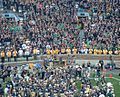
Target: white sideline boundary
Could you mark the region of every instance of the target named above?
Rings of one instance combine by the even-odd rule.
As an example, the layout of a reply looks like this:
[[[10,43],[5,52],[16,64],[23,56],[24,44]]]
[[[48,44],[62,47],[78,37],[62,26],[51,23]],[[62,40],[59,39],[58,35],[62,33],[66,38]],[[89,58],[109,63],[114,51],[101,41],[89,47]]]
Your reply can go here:
[[[113,77],[111,78],[118,81],[120,81],[120,79]],[[110,77],[104,77],[108,79]],[[89,78],[92,79],[96,79],[94,78]]]
[[[112,78],[118,81],[120,81],[120,79],[113,77]]]

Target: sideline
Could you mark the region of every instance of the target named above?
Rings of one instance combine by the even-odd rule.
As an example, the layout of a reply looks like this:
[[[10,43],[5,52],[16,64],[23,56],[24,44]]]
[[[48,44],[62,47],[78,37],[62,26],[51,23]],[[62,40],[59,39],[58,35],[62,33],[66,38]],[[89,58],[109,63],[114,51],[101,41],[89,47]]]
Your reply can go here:
[[[119,78],[111,77],[115,80],[120,81],[120,79]]]
[[[112,77],[112,79],[119,81],[120,81],[120,79],[118,78]],[[105,77],[107,79],[110,77]],[[94,78],[89,78],[92,79],[96,79]]]

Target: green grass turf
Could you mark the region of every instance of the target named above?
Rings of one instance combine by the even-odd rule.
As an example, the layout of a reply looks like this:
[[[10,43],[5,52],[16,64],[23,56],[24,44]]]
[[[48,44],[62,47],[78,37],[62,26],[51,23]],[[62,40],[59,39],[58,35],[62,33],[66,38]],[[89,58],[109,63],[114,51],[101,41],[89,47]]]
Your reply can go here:
[[[114,88],[114,92],[116,96],[116,97],[120,97],[120,81],[110,78],[105,79],[107,80],[105,81],[110,82],[112,83]]]
[[[112,83],[114,88],[114,92],[116,96],[114,97],[120,97],[120,81],[119,81],[115,79],[111,78],[106,78],[106,82],[111,82]],[[80,81],[76,81],[76,85],[79,91],[80,91],[81,87],[81,82]],[[91,79],[91,84],[92,82],[93,86],[96,86],[96,83],[94,79]],[[113,77],[119,79],[120,80],[120,76],[116,75],[113,74]],[[106,77],[109,77],[109,74],[106,74]]]

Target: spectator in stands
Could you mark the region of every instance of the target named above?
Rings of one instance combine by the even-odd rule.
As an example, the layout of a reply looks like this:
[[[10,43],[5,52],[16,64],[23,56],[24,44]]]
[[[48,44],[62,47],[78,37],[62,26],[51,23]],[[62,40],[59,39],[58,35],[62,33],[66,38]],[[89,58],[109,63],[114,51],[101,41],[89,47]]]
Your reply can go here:
[[[87,54],[90,48],[94,50],[90,53],[93,54],[98,54],[99,49],[104,51],[105,53],[103,54],[108,54],[108,51],[112,51],[113,54],[118,54],[117,47],[119,51],[119,48],[119,24],[119,20],[117,12],[119,12],[118,1],[114,0],[116,1],[111,2],[111,1],[107,2],[99,1],[89,1],[91,0],[75,2],[72,0],[54,0],[48,1],[50,0],[40,1],[32,1],[28,2],[29,0],[25,1],[3,0],[4,9],[8,9],[9,10],[13,9],[20,13],[24,14],[26,19],[21,23],[21,21],[16,22],[15,19],[10,19],[0,18],[0,41],[1,47],[6,48],[14,49],[14,48],[18,51],[22,49],[24,53],[29,46],[31,50],[35,47],[42,51],[42,54],[46,54],[45,53],[48,48],[51,49],[56,47],[60,50],[64,48],[66,50],[68,46],[71,50],[75,47],[76,48],[81,52],[79,53],[83,53]],[[91,19],[87,18],[89,17],[83,18],[76,18],[77,12],[78,11],[80,7],[91,14]],[[30,55],[32,55],[31,52],[32,52],[30,49]]]

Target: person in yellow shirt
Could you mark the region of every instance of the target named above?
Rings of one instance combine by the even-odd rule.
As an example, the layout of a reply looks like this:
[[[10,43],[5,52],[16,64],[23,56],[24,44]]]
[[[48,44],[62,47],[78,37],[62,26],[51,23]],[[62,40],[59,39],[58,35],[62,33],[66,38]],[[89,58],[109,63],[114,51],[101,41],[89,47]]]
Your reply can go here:
[[[66,49],[66,53],[70,55],[71,53],[71,49],[69,47]]]
[[[32,69],[33,69],[34,65],[33,63],[29,63],[29,68]]]
[[[59,51],[56,47],[55,52],[56,55],[59,54]]]
[[[103,53],[105,56],[108,52],[108,50],[106,49],[105,50],[104,48]]]
[[[8,62],[12,61],[11,60],[11,57],[12,55],[10,50],[8,50],[7,53]]]
[[[86,93],[90,93],[90,88],[88,86],[86,89]]]
[[[5,52],[3,51],[1,51],[1,62],[4,63],[5,61]]]
[[[73,54],[76,55],[77,53],[77,49],[74,47],[72,50]]]
[[[109,50],[108,53],[109,54],[111,55],[113,52],[112,50]]]
[[[52,56],[53,55],[55,54],[55,50],[53,48],[51,51]]]
[[[93,53],[93,49],[90,48],[89,50],[89,54],[92,54]]]
[[[94,55],[96,55],[98,51],[97,49],[94,49]]]
[[[33,54],[35,61],[37,59],[37,55],[38,51],[37,48],[34,48],[33,50]]]
[[[46,49],[47,58],[50,58],[51,50],[50,49]]]
[[[98,54],[102,54],[102,50],[100,48],[98,51]]]
[[[47,55],[50,55],[51,53],[50,49],[47,49],[46,52]]]
[[[15,48],[13,52],[14,61],[16,62],[17,60],[17,50]]]
[[[66,52],[65,48],[62,48],[61,50],[61,54],[65,54]]]

